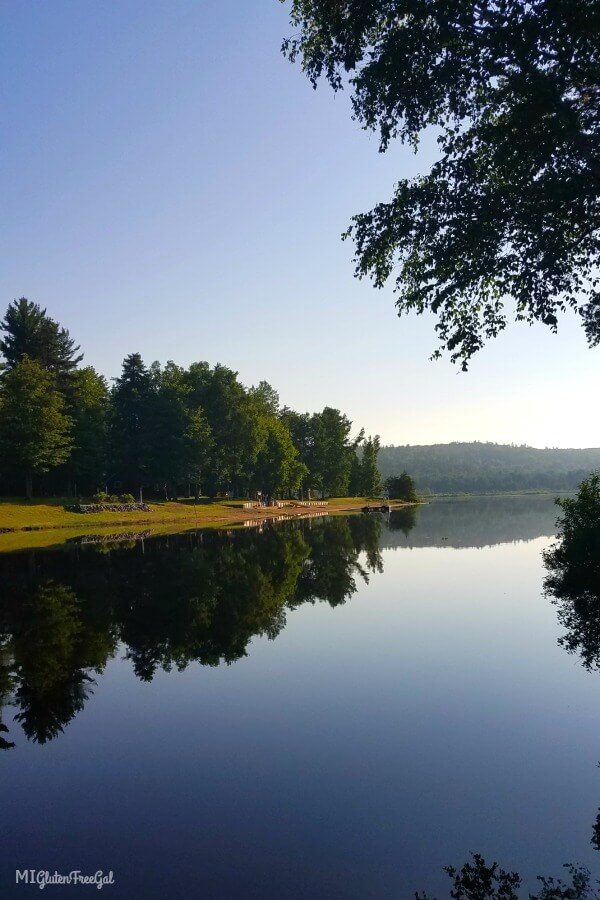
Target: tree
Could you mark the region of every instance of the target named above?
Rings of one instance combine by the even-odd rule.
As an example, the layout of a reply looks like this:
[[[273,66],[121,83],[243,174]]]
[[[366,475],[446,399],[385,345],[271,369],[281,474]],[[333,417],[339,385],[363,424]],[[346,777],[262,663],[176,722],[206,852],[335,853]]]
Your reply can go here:
[[[78,599],[70,587],[50,581],[39,585],[25,601],[20,628],[16,631],[12,649],[18,661],[18,681],[15,692],[15,700],[20,709],[15,718],[21,725],[28,739],[43,744],[54,739],[83,707],[89,695],[92,678],[80,664],[82,646],[85,636]]]
[[[109,426],[111,461],[111,472],[115,479],[122,482],[127,488],[137,491],[147,482],[150,468],[150,450],[152,379],[139,353],[134,353],[127,356],[123,363],[122,374],[116,381],[111,393],[110,420]]]
[[[149,473],[152,481],[163,485],[165,496],[175,492],[178,484],[192,483],[198,494],[203,471],[208,460],[212,442],[211,432],[200,408],[193,405],[190,399],[191,392],[184,370],[169,361],[162,371],[157,363],[152,366],[153,391],[150,402],[149,421]]]
[[[213,447],[207,463],[205,482],[209,494],[214,495],[219,491],[232,490],[236,493],[242,493],[251,480],[262,439],[260,408],[238,380],[237,373],[225,366],[217,365],[212,369],[204,362],[192,364],[186,377],[191,388],[190,400],[195,406],[201,408],[211,429],[213,440]]]
[[[263,423],[265,433],[263,442],[258,454],[255,473],[255,487],[259,489],[269,497],[281,493],[292,493],[298,489],[303,478],[307,471],[306,466],[300,461],[298,451],[294,445],[290,432],[286,424],[279,419],[272,416]]]
[[[90,366],[73,372],[70,393],[70,414],[73,420],[73,450],[67,465],[69,476],[80,490],[87,489],[91,491],[102,484],[106,469],[108,392],[107,380]]]
[[[570,653],[579,653],[585,668],[589,670],[600,670],[600,474],[596,472],[583,481],[575,497],[556,500],[563,511],[557,522],[557,543],[544,553],[544,560],[548,574],[544,583],[546,593],[552,597],[558,608],[559,623],[567,630],[558,642]]]
[[[324,495],[333,496],[344,496],[348,494],[352,454],[355,449],[356,442],[352,443],[348,437],[353,423],[339,410],[326,406],[321,413],[316,413],[310,418],[311,441],[307,465],[310,473],[311,484]],[[357,440],[362,439],[362,433]]]
[[[381,479],[377,463],[377,458],[380,446],[379,436],[377,435],[373,438],[369,437],[364,443],[360,465],[359,479],[360,487],[360,494],[364,496],[376,496],[380,494],[382,488]]]
[[[578,312],[591,347],[600,343],[600,297],[596,272],[600,246],[599,46],[600,8],[593,0],[503,0],[491,4],[470,0],[449,3],[436,0],[291,0],[291,23],[300,31],[282,46],[291,61],[299,58],[314,87],[323,76],[336,92],[349,80],[354,116],[365,129],[379,131],[381,152],[395,137],[416,147],[423,130],[432,127],[437,131],[440,156],[425,176],[400,180],[392,200],[354,217],[349,232],[355,239],[357,276],[370,276],[380,289],[395,271],[398,313],[433,311],[441,346],[465,367],[486,339],[494,337],[507,325],[506,305],[514,306],[516,320],[539,321],[556,331],[559,314],[571,307]]]
[[[348,492],[350,496],[360,496],[362,492],[362,473],[361,460],[356,451],[351,454],[351,460]]]
[[[522,879],[518,873],[505,871],[495,862],[488,866],[481,854],[475,853],[471,855],[474,861],[465,863],[459,870],[452,866],[445,866],[444,870],[452,881],[450,896],[453,900],[520,900],[518,891],[522,886]],[[569,864],[563,866],[570,877],[570,883],[565,883],[561,878],[538,876],[541,887],[540,892],[535,894],[528,893],[529,900],[597,900],[600,882],[592,883],[591,873],[586,867]],[[416,900],[428,900],[427,894],[417,892],[415,896]]]
[[[67,460],[71,451],[72,441],[71,437],[72,423],[65,411],[65,401],[56,388],[54,376],[37,362],[24,355],[15,366],[3,373],[0,383],[0,457],[4,469],[24,479],[26,496],[31,499],[33,477],[58,466]]]
[[[414,481],[408,473],[404,472],[401,475],[388,478],[385,482],[385,488],[389,499],[403,500],[409,502],[416,502],[418,498]]]
[[[0,352],[4,355],[6,368],[14,368],[25,355],[53,373],[57,378],[61,388],[66,377],[74,371],[83,357],[66,329],[62,328],[38,305],[23,297],[10,304],[0,327],[5,336],[0,341]]]
[[[262,380],[257,387],[252,387],[249,392],[250,397],[256,402],[258,406],[268,414],[275,416],[279,415],[279,409],[280,405],[278,392],[266,381]]]
[[[352,425],[349,419],[338,410],[326,406],[321,413],[309,414],[299,414],[287,408],[282,409],[281,416],[288,427],[295,445],[298,449],[300,461],[304,464],[307,470],[304,480],[305,487],[332,496],[347,496],[355,463],[356,451],[363,438],[362,430],[354,440],[350,440],[349,435]]]

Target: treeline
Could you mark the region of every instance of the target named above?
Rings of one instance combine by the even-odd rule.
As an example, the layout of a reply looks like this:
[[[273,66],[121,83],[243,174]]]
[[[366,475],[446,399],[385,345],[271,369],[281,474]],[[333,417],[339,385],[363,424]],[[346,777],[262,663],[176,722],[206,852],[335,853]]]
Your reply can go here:
[[[100,488],[139,495],[140,490],[169,499],[182,494],[250,496],[259,492],[266,498],[313,492],[322,496],[375,495],[381,490],[377,461],[379,438],[365,438],[363,431],[351,438],[352,423],[341,411],[328,407],[312,415],[281,407],[276,391],[266,382],[247,389],[229,367],[198,362],[185,369],[172,362],[147,366],[137,352],[125,357],[121,374],[111,385],[90,366],[81,366],[83,356],[67,331],[36,304],[23,298],[10,304],[0,327],[2,364],[0,375],[0,490],[2,494],[50,495],[88,495]]]
[[[378,458],[378,464],[383,478],[406,469],[414,477],[420,492],[449,493],[463,492],[472,493],[501,492],[529,490],[567,491],[574,490],[589,473],[600,466],[600,449],[540,449],[522,446],[475,442],[467,443],[456,443],[430,445],[382,446]]]

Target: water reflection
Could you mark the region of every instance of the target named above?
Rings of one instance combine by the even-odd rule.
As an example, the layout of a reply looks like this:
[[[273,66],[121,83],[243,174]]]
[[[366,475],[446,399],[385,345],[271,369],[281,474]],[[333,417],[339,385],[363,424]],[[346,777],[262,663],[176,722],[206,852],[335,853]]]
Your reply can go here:
[[[552,532],[557,512],[550,497],[432,504],[383,516],[334,517],[231,532],[199,532],[156,538],[143,531],[89,538],[66,547],[0,555],[0,744],[10,827],[2,843],[8,885],[24,846],[54,866],[113,867],[119,877],[118,896],[186,896],[201,854],[204,892],[217,896],[250,896],[258,883],[279,896],[410,896],[419,887],[447,897],[443,864],[464,862],[470,848],[516,867],[533,893],[538,872],[560,874],[560,863],[573,858],[591,866],[600,836],[595,768],[600,684],[557,648],[556,610],[540,596],[542,542],[490,550],[381,551],[384,546],[444,547],[524,539]],[[185,678],[161,674],[188,667]],[[278,637],[270,646],[253,636]],[[168,860],[168,882],[158,880]],[[573,584],[570,571],[559,583]]]
[[[569,652],[578,654],[587,670],[600,670],[600,528],[596,517],[586,522],[584,517],[576,517],[575,522],[564,529],[560,539],[544,556],[547,574],[544,584],[545,591],[557,606],[559,621],[566,633],[559,638],[559,644]]]
[[[392,511],[389,518],[389,526],[382,534],[382,548],[410,547],[449,547],[454,548],[483,547],[530,540],[543,536],[553,536],[556,530],[557,509],[553,498],[547,495],[524,495],[503,497],[475,497],[462,500],[437,500],[418,508],[406,508]]]
[[[0,749],[12,749],[15,741],[6,707],[15,707],[14,717],[27,738],[42,745],[59,735],[86,703],[106,665],[122,646],[137,678],[149,683],[157,671],[184,670],[192,661],[206,667],[232,663],[246,655],[250,641],[257,635],[273,639],[285,628],[287,612],[307,603],[327,602],[332,608],[345,603],[372,574],[383,572],[382,548],[409,546],[465,547],[520,540],[553,533],[556,511],[550,497],[477,499],[395,510],[391,514],[317,518],[227,532],[189,532],[175,536],[151,537],[145,532],[87,538],[50,550],[33,550],[0,556]],[[600,620],[597,597],[577,596],[560,609],[561,620],[567,628],[566,649],[580,651],[588,667],[597,666],[600,655]],[[562,572],[561,591],[573,580]]]
[[[84,705],[104,667],[122,642],[137,678],[150,682],[157,670],[184,669],[192,660],[208,667],[233,662],[246,654],[249,641],[258,634],[274,639],[285,625],[287,611],[304,603],[327,602],[333,607],[345,602],[372,573],[382,571],[380,541],[383,522],[378,516],[356,516],[269,526],[259,531],[202,532],[136,541],[67,546],[51,552],[32,551],[0,557],[0,702],[17,707],[16,718],[28,739],[43,744],[57,736]],[[0,726],[0,748],[9,749],[14,745],[5,722]]]

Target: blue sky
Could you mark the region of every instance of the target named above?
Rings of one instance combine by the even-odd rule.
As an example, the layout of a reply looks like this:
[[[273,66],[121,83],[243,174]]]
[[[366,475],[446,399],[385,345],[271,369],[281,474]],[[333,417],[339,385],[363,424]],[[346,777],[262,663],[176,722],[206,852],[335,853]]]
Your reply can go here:
[[[427,141],[418,155],[398,145],[381,156],[375,139],[351,121],[347,95],[334,96],[324,85],[317,91],[280,54],[281,39],[290,32],[286,6],[275,0],[122,0],[118,3],[5,0],[2,5],[2,133],[0,168],[3,225],[0,304],[23,295],[41,303],[82,344],[88,362],[110,377],[118,374],[123,355],[138,350],[145,359],[222,362],[237,370],[246,385],[265,378],[278,388],[282,402],[303,411],[334,405],[388,444],[480,439],[548,446],[600,446],[600,421],[595,413],[600,373],[600,349],[589,350],[575,318],[563,320],[558,337],[541,327],[514,326],[480,353],[465,376],[447,361],[428,361],[436,344],[432,318],[396,318],[392,287],[379,291],[353,278],[352,246],[339,240],[352,215],[390,196],[395,180],[426,168],[435,148]]]

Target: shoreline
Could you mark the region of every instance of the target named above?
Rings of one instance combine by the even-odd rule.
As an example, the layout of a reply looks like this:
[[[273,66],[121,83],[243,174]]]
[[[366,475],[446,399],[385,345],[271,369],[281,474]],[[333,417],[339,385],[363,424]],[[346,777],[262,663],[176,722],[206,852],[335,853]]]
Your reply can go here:
[[[48,501],[37,503],[0,501],[0,552],[45,546],[100,532],[104,534],[125,529],[146,528],[157,534],[168,532],[208,528],[240,527],[246,524],[345,513],[356,513],[367,507],[379,507],[382,502],[358,498],[333,498],[323,507],[304,507],[296,506],[243,508],[244,501],[204,501],[197,504],[184,501],[169,501],[150,504],[151,513],[74,513],[65,511],[62,503]],[[420,505],[401,501],[391,501],[389,505],[393,509]]]

